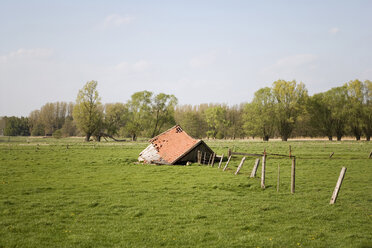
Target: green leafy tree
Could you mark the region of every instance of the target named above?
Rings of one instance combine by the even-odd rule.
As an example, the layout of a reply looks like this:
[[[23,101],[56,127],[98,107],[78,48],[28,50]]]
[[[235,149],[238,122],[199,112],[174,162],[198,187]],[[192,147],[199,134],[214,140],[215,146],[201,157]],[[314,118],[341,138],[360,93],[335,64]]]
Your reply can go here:
[[[152,122],[153,129],[151,137],[153,137],[159,134],[165,124],[175,124],[174,116],[174,112],[175,106],[176,106],[178,101],[176,97],[173,95],[163,94],[165,93],[159,93],[159,94],[155,96],[152,102],[151,110],[153,118],[153,124]]]
[[[224,132],[227,127],[228,127],[229,123],[226,119],[226,108],[222,106],[216,106],[206,109],[205,114],[206,121],[208,125],[208,129],[207,134],[208,138],[210,137],[219,139],[224,138]]]
[[[55,130],[52,135],[54,138],[58,139],[62,138],[62,130],[60,129],[56,130]]]
[[[55,105],[52,103],[47,103],[41,107],[40,114],[40,120],[45,129],[44,132],[48,135],[52,135],[52,134],[57,127],[56,124],[56,114]]]
[[[4,135],[4,130],[6,125],[5,118],[6,117],[0,117],[0,136]]]
[[[253,101],[250,103],[245,105],[244,114],[244,128],[247,134],[253,137],[257,136],[262,137],[264,141],[268,141],[270,137],[272,137],[274,133],[275,127],[275,120],[274,122],[275,114],[275,99],[270,88],[266,87],[261,89],[256,92]]]
[[[372,134],[372,82],[368,80],[367,79],[364,83],[364,92],[363,96],[364,96],[363,104],[362,123],[362,128],[368,142],[369,141]]]
[[[202,138],[203,136],[203,134],[200,129],[201,120],[200,119],[200,115],[196,112],[189,111],[184,113],[183,114],[182,119],[180,119],[176,122],[178,123],[187,131],[190,136],[197,138]]]
[[[117,135],[119,132],[120,128],[124,127],[127,122],[128,114],[128,109],[126,105],[122,103],[116,103],[112,104],[106,104],[105,107],[105,121],[104,119],[106,129],[108,134],[114,136],[112,135]]]
[[[340,141],[345,134],[345,128],[347,121],[347,110],[345,110],[345,106],[347,106],[347,91],[346,86],[342,86],[340,87],[336,87],[331,89],[326,92],[325,91],[325,96],[332,111],[331,117],[333,121],[333,129],[338,141]]]
[[[244,121],[243,127],[244,129],[244,133],[248,136],[252,137],[253,139],[258,136],[261,137],[259,127],[258,129],[258,125],[256,125],[256,121],[255,119],[256,113],[254,104],[251,101],[250,103],[246,103],[244,107],[243,121]]]
[[[333,118],[332,112],[333,112],[332,99],[329,94],[325,93],[318,93],[309,98],[306,105],[311,118],[310,119],[310,123],[313,128],[321,135],[327,136],[329,140],[333,139],[335,121]]]
[[[142,92],[137,92],[132,95],[131,98],[126,105],[128,109],[128,118],[127,123],[125,128],[127,132],[131,137],[134,142],[140,133],[145,131],[149,126],[151,122],[151,100],[153,93],[148,91],[140,91]]]
[[[362,82],[358,80],[354,80],[344,85],[346,86],[347,92],[347,103],[346,108],[348,119],[348,127],[351,132],[356,138],[356,140],[360,140],[362,134],[363,114],[364,89],[364,86]]]
[[[275,117],[278,131],[283,141],[287,141],[291,134],[296,123],[298,117],[303,110],[307,95],[307,91],[304,84],[302,83],[297,84],[295,80],[291,81],[280,80],[273,82],[273,87],[272,91],[276,102],[275,107]]]
[[[126,104],[128,111],[125,128],[126,132],[131,136],[132,140],[136,140],[138,135],[142,135],[149,136],[153,137],[160,133],[164,128],[175,124],[174,114],[174,110],[177,103],[177,99],[174,95],[170,95],[161,93],[155,96],[153,92],[145,91],[140,91],[142,92],[137,92],[132,95],[130,100]]]
[[[176,122],[182,126],[184,130],[186,130],[188,134],[195,138],[201,138],[205,137],[207,129],[208,129],[207,124],[205,120],[204,115],[199,105],[194,106],[188,105],[183,105],[181,106],[177,106],[175,112],[175,118]]]
[[[77,126],[80,130],[85,136],[85,140],[89,141],[91,136],[95,134],[99,141],[103,120],[103,107],[100,101],[97,89],[97,81],[90,81],[85,84],[85,86],[79,91],[73,111],[73,116]]]
[[[78,129],[75,122],[73,118],[73,112],[74,104],[71,102],[67,103],[66,104],[66,115],[61,129],[62,133],[62,135],[66,137],[71,136],[77,136],[78,134]]]
[[[29,131],[28,118],[22,117],[18,117],[12,116],[14,117],[4,117],[5,121],[4,135],[7,136],[28,136],[30,135]]]
[[[239,138],[243,138],[244,136],[244,131],[242,127],[243,125],[243,110],[245,105],[243,104],[239,104],[241,105],[236,105],[227,108],[227,113],[226,113],[229,126],[227,130],[226,129],[226,133],[225,137],[228,137],[234,139]]]
[[[312,137],[319,136],[319,131],[315,130],[311,124],[311,117],[309,113],[307,112],[306,105],[302,107],[305,109],[301,112],[297,118],[295,126],[291,136],[296,137]]]
[[[45,130],[45,134],[51,135],[56,129],[61,129],[65,121],[66,116],[69,105],[65,102],[55,102],[53,103],[47,103],[41,107],[38,118],[37,122],[38,122],[43,125]],[[34,118],[35,116],[33,118],[33,122],[35,122]]]
[[[41,136],[45,135],[45,128],[41,120],[40,114],[40,110],[35,110],[30,113],[28,118],[29,120],[29,122],[30,132],[32,136]]]
[[[55,107],[55,123],[56,129],[61,129],[65,121],[66,116],[68,107],[68,104],[65,102],[56,102],[54,103]]]
[[[68,116],[69,117],[66,117],[63,125],[61,129],[62,135],[66,137],[71,136],[76,136],[78,133],[76,125],[72,117]]]

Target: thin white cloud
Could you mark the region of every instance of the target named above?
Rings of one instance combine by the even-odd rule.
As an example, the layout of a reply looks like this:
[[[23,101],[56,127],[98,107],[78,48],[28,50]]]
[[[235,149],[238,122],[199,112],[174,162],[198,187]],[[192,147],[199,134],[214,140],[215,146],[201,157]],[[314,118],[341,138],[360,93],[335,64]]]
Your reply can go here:
[[[127,62],[122,62],[114,66],[114,69],[118,71],[128,71],[130,67],[129,63]]]
[[[211,52],[197,56],[194,57],[189,60],[189,65],[193,68],[204,68],[212,64],[216,61],[217,57],[217,53],[214,51]]]
[[[306,78],[305,74],[306,75],[311,74],[311,71],[316,68],[316,63],[318,56],[311,54],[298,54],[296,55],[288,56],[277,60],[274,64],[262,69],[260,73],[265,78],[271,79],[285,78],[289,79],[300,78]]]
[[[123,16],[116,14],[110,14],[112,15],[108,15],[103,22],[102,27],[105,28],[115,28],[128,24],[132,22],[134,18],[130,16]]]
[[[150,64],[148,61],[144,60],[141,60],[139,61],[135,63],[134,63],[133,67],[134,71],[138,72],[142,72],[149,68]]]
[[[104,65],[67,61],[63,61],[58,56],[54,56],[53,50],[37,48],[38,49],[20,49],[4,54],[0,54],[0,116],[5,115],[22,115],[27,116],[32,110],[37,109],[47,102],[60,101],[74,101],[78,90],[88,81],[93,79],[99,81],[99,92],[103,100],[107,102],[113,101],[107,99],[115,99],[115,101],[126,101],[133,92],[152,87],[151,86],[153,76],[151,69],[151,63],[145,59],[139,59],[132,62],[124,61],[118,64]]]
[[[335,34],[339,33],[340,31],[341,30],[337,27],[334,27],[330,29],[329,32],[329,33],[334,35]]]
[[[51,57],[53,53],[52,49],[41,48],[27,49],[21,48],[16,51],[12,52],[2,56],[0,56],[0,62],[8,62],[11,60],[20,60],[39,59],[47,59]]]
[[[308,64],[312,62],[317,59],[317,56],[316,56],[312,54],[299,54],[291,56],[290,56],[279,59],[274,66],[274,67],[281,68],[289,67],[293,68],[298,67],[303,65]]]

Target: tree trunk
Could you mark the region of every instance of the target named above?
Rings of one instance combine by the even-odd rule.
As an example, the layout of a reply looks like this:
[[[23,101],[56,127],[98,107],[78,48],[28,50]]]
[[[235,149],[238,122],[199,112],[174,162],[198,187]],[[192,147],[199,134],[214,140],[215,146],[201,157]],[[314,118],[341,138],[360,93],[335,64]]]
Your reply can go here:
[[[282,136],[282,141],[287,141],[288,137],[286,136]]]
[[[159,121],[159,110],[158,108],[156,115],[156,121],[154,129],[152,133],[152,137],[154,137],[157,132],[157,129]]]
[[[136,134],[132,134],[132,141],[136,141],[137,139]]]
[[[91,134],[86,134],[85,141],[88,142],[90,141]]]
[[[353,132],[356,139],[358,142],[360,140],[362,132],[358,127],[354,127],[354,128]]]
[[[370,135],[367,135],[366,137],[366,141],[370,141]]]
[[[342,136],[341,135],[337,135],[337,141],[341,141]]]
[[[269,137],[270,136],[266,135],[263,137],[263,141],[269,141]]]
[[[333,139],[333,137],[332,136],[328,136],[329,141],[332,141]]]
[[[96,138],[97,142],[100,142],[101,140],[101,135],[97,135]]]

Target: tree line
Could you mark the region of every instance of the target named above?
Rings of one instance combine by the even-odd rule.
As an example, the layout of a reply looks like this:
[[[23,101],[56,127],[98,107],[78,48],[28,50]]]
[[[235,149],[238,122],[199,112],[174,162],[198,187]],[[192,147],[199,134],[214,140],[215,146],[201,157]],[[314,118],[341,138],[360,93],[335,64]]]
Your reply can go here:
[[[369,141],[372,133],[372,82],[368,80],[364,81],[354,80],[324,92],[310,96],[304,84],[294,81],[277,80],[269,87],[262,88],[255,92],[253,101],[232,106],[221,104],[179,105],[176,96],[163,93],[155,94],[149,91],[135,92],[127,102],[102,104],[97,89],[97,81],[88,81],[79,92],[75,103],[58,102],[46,104],[39,109],[32,111],[28,117],[0,117],[0,130],[7,136],[23,135],[64,137],[69,136],[84,136],[87,141],[94,137],[98,142],[103,137],[125,137],[135,140],[139,137],[153,137],[177,123],[181,125],[190,135],[196,138],[231,139],[253,137],[261,138],[266,141],[272,138],[280,137],[284,141],[292,137],[327,137],[331,141],[335,136],[339,141],[345,136],[352,136],[359,140],[363,137]]]

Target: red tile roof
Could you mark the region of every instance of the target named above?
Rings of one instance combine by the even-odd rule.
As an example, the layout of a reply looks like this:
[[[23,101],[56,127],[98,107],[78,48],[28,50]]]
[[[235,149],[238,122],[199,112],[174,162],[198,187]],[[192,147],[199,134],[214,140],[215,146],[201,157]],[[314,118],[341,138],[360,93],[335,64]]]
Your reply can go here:
[[[155,137],[150,140],[150,141],[154,146],[163,160],[167,161],[169,164],[173,164],[179,158],[187,152],[201,140],[194,139],[190,136],[184,131],[182,129],[178,124],[170,129]]]

